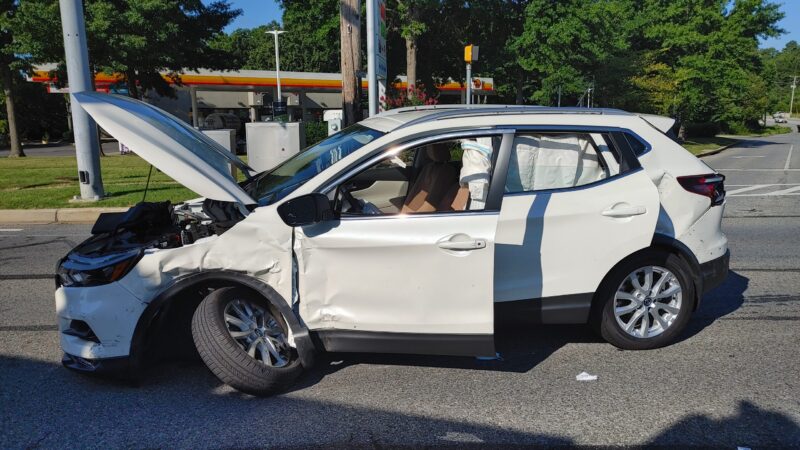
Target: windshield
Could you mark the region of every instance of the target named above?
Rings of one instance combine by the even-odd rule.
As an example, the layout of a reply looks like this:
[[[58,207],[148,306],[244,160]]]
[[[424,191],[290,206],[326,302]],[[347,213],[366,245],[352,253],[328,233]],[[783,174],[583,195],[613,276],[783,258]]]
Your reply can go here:
[[[310,179],[337,162],[365,145],[383,135],[385,133],[360,125],[356,124],[339,132],[304,150],[272,170],[259,174],[244,185],[247,192],[251,197],[257,200],[260,206],[268,205],[280,200]]]

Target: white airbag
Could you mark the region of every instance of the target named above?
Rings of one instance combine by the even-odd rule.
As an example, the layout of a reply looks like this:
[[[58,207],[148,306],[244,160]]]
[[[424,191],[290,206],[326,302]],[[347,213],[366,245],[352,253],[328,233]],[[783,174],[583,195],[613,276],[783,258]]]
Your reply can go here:
[[[506,186],[509,192],[516,192],[573,187],[589,183],[606,178],[607,174],[599,162],[597,154],[591,142],[587,139],[575,134],[563,134],[561,135],[526,135],[516,137],[509,163],[509,173]]]

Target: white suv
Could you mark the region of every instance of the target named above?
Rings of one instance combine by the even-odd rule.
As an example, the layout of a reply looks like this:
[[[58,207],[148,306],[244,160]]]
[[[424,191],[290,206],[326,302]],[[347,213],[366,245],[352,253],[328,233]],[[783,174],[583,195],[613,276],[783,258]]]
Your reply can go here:
[[[626,349],[647,349],[667,345],[681,333],[704,293],[721,282],[728,272],[727,240],[720,228],[725,197],[722,177],[662,133],[674,125],[671,119],[610,110],[501,106],[446,106],[393,110],[361,122],[310,147],[273,170],[258,173],[184,122],[144,103],[122,97],[83,92],[74,97],[103,128],[157,168],[205,198],[181,204],[141,203],[125,213],[101,215],[89,238],[59,262],[55,297],[65,366],[82,371],[136,373],[148,362],[196,351],[215,375],[238,390],[261,395],[283,390],[314,362],[315,351],[411,353],[494,357],[495,316],[508,313],[540,323],[590,323],[611,344]],[[248,174],[248,180],[238,184],[230,174],[231,164]]]

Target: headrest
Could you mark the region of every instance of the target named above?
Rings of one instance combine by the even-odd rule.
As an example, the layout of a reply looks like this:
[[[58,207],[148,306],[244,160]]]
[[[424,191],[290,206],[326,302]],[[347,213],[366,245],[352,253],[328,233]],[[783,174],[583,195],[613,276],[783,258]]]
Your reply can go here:
[[[450,155],[449,146],[446,144],[434,144],[428,146],[426,150],[427,155],[432,161],[440,163],[450,161]]]

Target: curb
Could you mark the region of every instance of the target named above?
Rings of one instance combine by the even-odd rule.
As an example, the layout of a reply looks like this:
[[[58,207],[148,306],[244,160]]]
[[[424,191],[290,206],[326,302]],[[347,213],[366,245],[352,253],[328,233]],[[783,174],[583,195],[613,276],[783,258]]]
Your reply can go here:
[[[718,154],[727,149],[736,145],[740,144],[745,141],[743,140],[739,140],[737,141],[722,147],[720,147],[716,149],[707,151],[696,155],[696,157],[701,158]]]
[[[61,208],[59,209],[10,209],[0,210],[0,224],[51,224],[55,223],[72,224],[90,224],[95,222],[101,213],[120,212],[128,211],[128,208]]]

